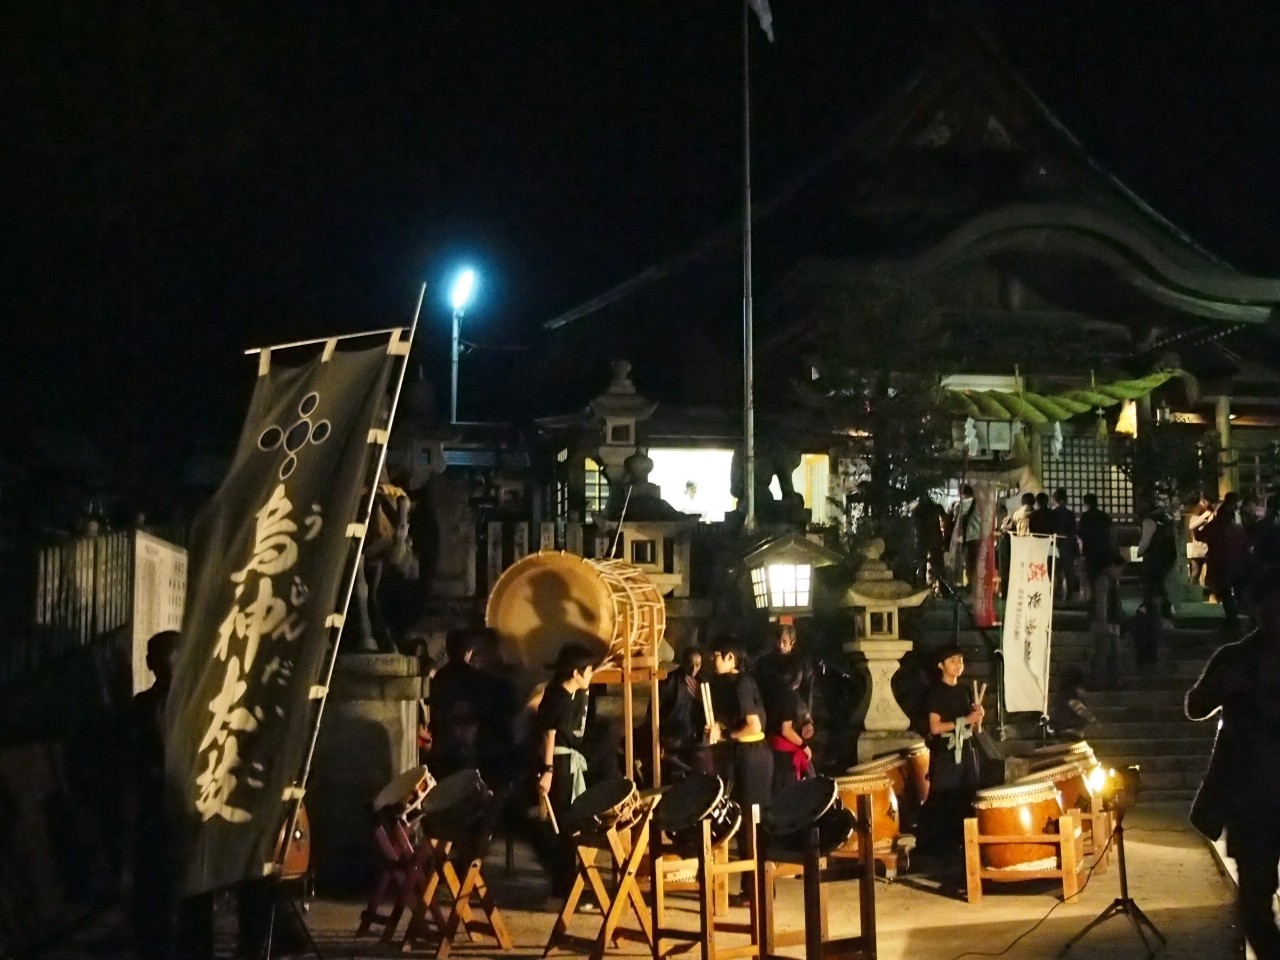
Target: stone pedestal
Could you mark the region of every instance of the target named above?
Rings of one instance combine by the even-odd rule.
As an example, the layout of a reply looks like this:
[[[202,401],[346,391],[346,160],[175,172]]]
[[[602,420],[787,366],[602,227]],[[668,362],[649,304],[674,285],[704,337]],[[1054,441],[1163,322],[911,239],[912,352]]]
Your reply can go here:
[[[923,737],[909,730],[902,732],[864,732],[858,735],[856,759],[859,764],[873,759],[914,747],[922,743]]]
[[[913,647],[911,642],[902,640],[874,640],[860,639],[845,644],[845,649],[865,681],[865,694],[857,712],[862,718],[863,733],[859,739],[858,755],[859,763],[875,754],[864,755],[863,742],[887,741],[893,735],[908,738],[904,746],[919,738],[909,733],[910,721],[899,705],[891,687],[892,678],[899,668],[900,658]],[[893,744],[887,744],[881,752],[894,749]]]
[[[425,694],[418,659],[396,654],[353,653],[339,656],[318,740],[316,757],[305,800],[312,826],[312,866],[327,889],[367,890],[378,865],[373,835],[372,798],[401,772],[417,764],[417,729],[418,699]]]

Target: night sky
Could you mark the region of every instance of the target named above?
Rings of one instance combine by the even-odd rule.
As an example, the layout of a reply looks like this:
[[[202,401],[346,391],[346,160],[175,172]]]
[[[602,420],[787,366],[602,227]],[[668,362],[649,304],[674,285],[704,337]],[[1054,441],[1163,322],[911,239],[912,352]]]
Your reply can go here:
[[[741,7],[732,0],[472,0],[446,3],[198,4],[137,2],[8,4],[0,15],[0,59],[5,65],[6,252],[0,272],[6,335],[0,373],[7,437],[34,422],[90,436],[115,462],[170,475],[199,446],[225,447],[244,412],[251,380],[244,347],[408,321],[420,281],[429,284],[418,357],[446,400],[449,271],[464,258],[483,271],[483,293],[468,317],[466,336],[482,343],[533,349],[475,354],[463,362],[464,405],[483,413],[514,401],[527,413],[563,410],[566,402],[545,389],[549,368],[543,322],[691,245],[741,212]],[[1280,18],[1271,4],[1069,0],[973,4],[1022,75],[1100,161],[1204,245],[1241,268],[1279,275]],[[929,4],[910,0],[772,0],[777,43],[753,35],[755,182],[758,202],[827,149],[913,73]],[[692,270],[580,324],[643,322],[645,311],[697,304],[693,321],[731,332],[740,322],[737,289]],[[575,376],[595,389],[604,387],[604,364]],[[739,252],[729,247],[720,274],[731,277]],[[767,255],[769,222],[756,235]],[[486,376],[506,370],[500,389]]]

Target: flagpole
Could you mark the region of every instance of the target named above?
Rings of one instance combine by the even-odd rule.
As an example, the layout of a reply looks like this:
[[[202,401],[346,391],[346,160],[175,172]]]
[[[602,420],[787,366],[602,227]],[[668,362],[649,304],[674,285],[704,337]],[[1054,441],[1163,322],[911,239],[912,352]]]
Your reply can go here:
[[[754,381],[753,336],[751,165],[749,50],[750,46],[749,0],[743,0],[743,282],[743,335],[744,397],[743,401],[744,433],[743,482],[745,502],[744,531],[754,533],[756,524],[755,495]]]
[[[333,634],[322,682],[318,686],[320,693],[309,740],[299,776],[293,785],[291,805],[282,842],[274,860],[274,875],[279,879],[299,815],[300,808],[314,760],[321,725],[333,677],[345,620],[354,590],[372,513],[377,485],[386,461],[390,433],[393,427],[419,319],[426,288],[423,282],[400,362],[400,368],[392,396],[385,429],[388,439],[379,445],[377,463],[361,520],[363,530],[355,539],[355,550],[348,567],[345,586],[342,590],[334,621],[329,627]],[[265,954],[270,959],[274,932],[276,900],[273,896],[266,938]],[[389,332],[397,337],[403,328],[390,328]]]

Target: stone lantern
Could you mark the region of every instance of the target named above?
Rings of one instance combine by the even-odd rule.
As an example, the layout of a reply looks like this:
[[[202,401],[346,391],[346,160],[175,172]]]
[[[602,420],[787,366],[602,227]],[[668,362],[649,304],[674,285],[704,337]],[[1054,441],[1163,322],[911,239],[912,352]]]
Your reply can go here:
[[[912,648],[912,642],[899,637],[899,613],[902,608],[920,605],[929,592],[893,578],[892,572],[883,560],[884,542],[877,538],[867,543],[861,550],[863,559],[854,583],[847,592],[844,604],[856,610],[856,635],[844,647],[866,680],[864,731],[858,741],[857,754],[859,762],[918,743],[920,737],[910,730],[910,721],[898,703],[891,687],[892,678],[899,668],[901,657]]]
[[[638,393],[630,377],[632,367],[628,361],[620,360],[613,363],[611,381],[606,392],[590,401],[592,415],[600,427],[601,433],[597,457],[609,480],[612,495],[618,497],[625,491],[624,462],[638,451],[637,425],[652,416],[658,404]]]

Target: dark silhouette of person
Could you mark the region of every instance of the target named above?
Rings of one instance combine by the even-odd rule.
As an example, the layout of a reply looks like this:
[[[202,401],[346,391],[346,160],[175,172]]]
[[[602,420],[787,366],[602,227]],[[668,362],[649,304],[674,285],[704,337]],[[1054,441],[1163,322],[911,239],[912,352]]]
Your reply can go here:
[[[1280,862],[1280,567],[1270,566],[1261,570],[1251,584],[1251,602],[1257,628],[1241,640],[1219,648],[1210,658],[1198,680],[1185,696],[1185,713],[1191,720],[1204,720],[1220,713],[1220,724],[1209,767],[1191,810],[1191,824],[1214,841],[1226,830],[1227,853],[1236,860],[1239,881],[1237,907],[1244,934],[1260,960],[1280,957],[1280,935],[1272,908]]]
[[[132,918],[136,947],[143,960],[175,957],[175,911],[177,906],[173,893],[176,877],[165,809],[165,763],[163,716],[173,674],[174,659],[181,637],[176,631],[164,631],[153,636],[147,641],[146,664],[155,677],[152,685],[134,696],[131,706],[131,735],[137,796],[137,810],[134,828],[134,860]]]
[[[476,647],[476,638],[472,630],[450,630],[445,641],[447,662],[430,679],[430,719],[428,727],[432,743],[429,764],[435,777],[441,779],[455,772],[479,767],[480,755],[481,718],[486,708],[483,679],[478,669],[471,663]]]
[[[1087,582],[1090,590],[1110,564],[1116,550],[1112,520],[1108,514],[1099,508],[1096,494],[1088,493],[1082,499],[1084,510],[1076,523],[1085,564]]]

